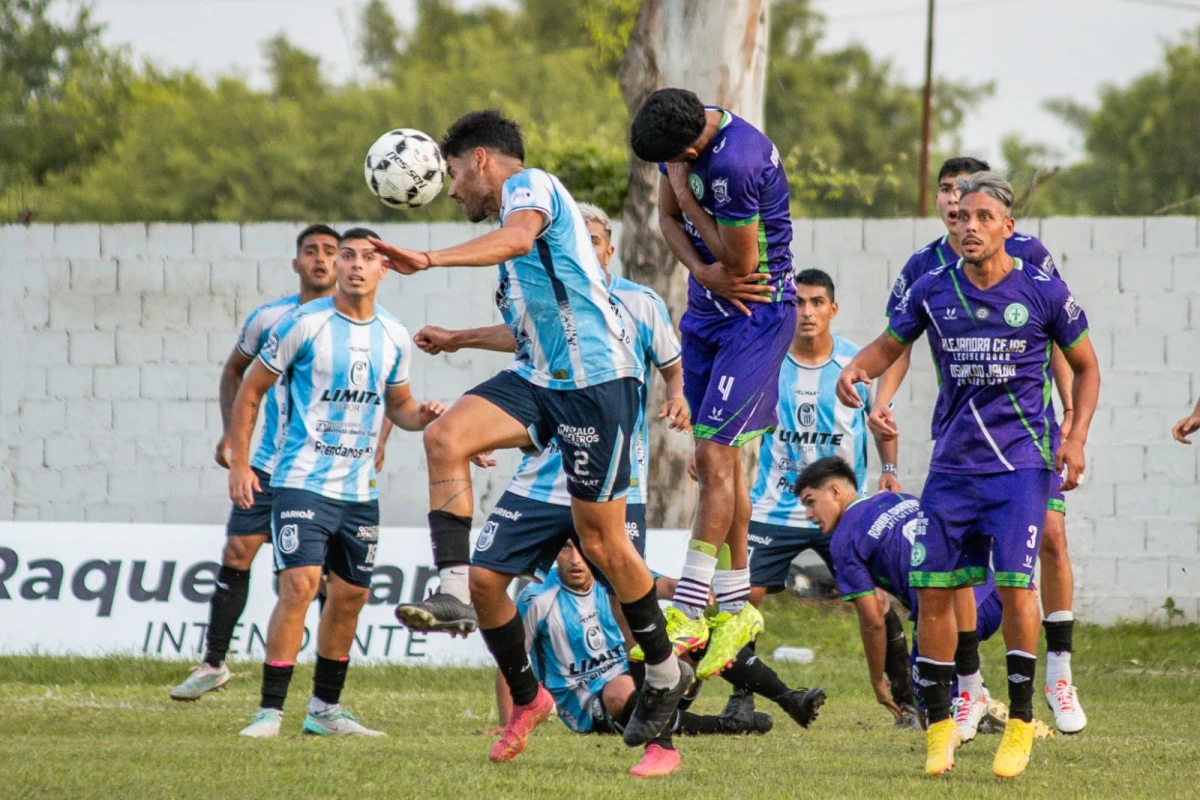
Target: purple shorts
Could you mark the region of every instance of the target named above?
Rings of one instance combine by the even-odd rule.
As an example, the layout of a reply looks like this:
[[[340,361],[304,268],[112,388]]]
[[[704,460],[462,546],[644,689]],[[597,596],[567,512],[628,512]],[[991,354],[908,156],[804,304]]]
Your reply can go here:
[[[739,447],[774,429],[778,422],[777,413],[779,375],[782,362],[794,334],[796,314],[795,305],[788,303],[752,305],[752,316],[735,313],[728,316],[685,314],[681,323],[685,397],[690,407],[695,439],[706,439],[734,447]]]
[[[1066,514],[1066,501],[1065,494],[1057,487],[1061,484],[1055,481],[1048,503],[1047,510]]]
[[[967,475],[930,472],[921,497],[921,510],[928,521],[925,533],[914,543],[909,584],[916,588],[947,588],[986,582],[989,562],[995,570],[996,586],[1032,589],[1034,568],[1037,560],[1050,493],[1060,480],[1052,471],[1040,469],[1019,469],[1010,472],[978,475]]]

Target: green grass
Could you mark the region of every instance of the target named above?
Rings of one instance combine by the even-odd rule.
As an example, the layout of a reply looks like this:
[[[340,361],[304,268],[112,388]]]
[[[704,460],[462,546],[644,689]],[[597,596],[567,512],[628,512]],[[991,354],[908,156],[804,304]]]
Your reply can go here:
[[[312,668],[297,669],[282,738],[250,742],[235,736],[257,706],[258,664],[239,664],[231,687],[194,704],[172,703],[166,693],[186,672],[185,665],[128,658],[86,659],[24,656],[0,657],[0,796],[92,798],[334,797],[473,798],[492,800],[533,797],[608,798],[637,791],[640,797],[901,797],[935,789],[942,796],[997,797],[1195,797],[1200,731],[1195,715],[1200,694],[1200,632],[1193,626],[1165,630],[1141,625],[1076,630],[1075,677],[1091,723],[1082,735],[1035,742],[1033,764],[1015,787],[991,777],[990,765],[999,736],[983,736],[961,750],[956,770],[935,784],[922,777],[923,738],[919,733],[892,731],[887,713],[873,704],[853,616],[842,606],[784,599],[766,604],[768,627],[759,651],[768,655],[779,643],[812,647],[818,654],[813,665],[778,665],[788,683],[825,686],[830,701],[811,730],[804,731],[777,713],[775,730],[761,738],[681,739],[684,773],[648,784],[635,782],[624,773],[638,756],[612,737],[580,737],[551,720],[534,735],[527,752],[514,763],[495,767],[485,760],[490,741],[480,733],[495,724],[490,671],[481,669],[428,669],[385,666],[352,668],[344,700],[367,724],[389,732],[383,740],[324,740],[299,734]],[[993,640],[983,646],[984,674],[993,687],[1004,687],[1002,645]],[[717,680],[702,694],[696,708],[715,714],[724,701],[725,686]],[[1052,720],[1039,698],[1037,715]],[[760,699],[759,710],[775,710]]]

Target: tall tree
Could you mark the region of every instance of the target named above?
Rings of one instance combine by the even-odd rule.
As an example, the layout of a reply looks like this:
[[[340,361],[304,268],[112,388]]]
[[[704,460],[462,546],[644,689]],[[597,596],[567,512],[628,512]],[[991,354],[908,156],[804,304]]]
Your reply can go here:
[[[396,63],[400,55],[401,28],[383,0],[370,0],[364,8],[361,17],[361,31],[359,44],[362,63],[379,79],[386,80],[393,76]]]
[[[707,102],[727,108],[762,127],[769,25],[768,0],[644,0],[619,69],[621,93],[631,117],[652,92],[667,85],[691,89]],[[656,224],[658,172],[655,165],[642,162],[630,152],[628,193],[623,218],[621,257],[629,278],[654,288],[664,299],[677,322],[686,307],[686,270],[673,258]],[[652,469],[656,486],[648,511],[649,524],[682,527],[689,526],[695,509],[695,494],[685,471],[691,451],[691,440],[668,431],[665,426],[651,426]],[[653,393],[650,407],[656,407],[663,391],[659,381]]]
[[[285,35],[281,32],[261,45],[268,64],[268,71],[272,80],[273,92],[275,96],[300,100],[310,99],[325,92],[320,70],[320,58],[291,44]]]

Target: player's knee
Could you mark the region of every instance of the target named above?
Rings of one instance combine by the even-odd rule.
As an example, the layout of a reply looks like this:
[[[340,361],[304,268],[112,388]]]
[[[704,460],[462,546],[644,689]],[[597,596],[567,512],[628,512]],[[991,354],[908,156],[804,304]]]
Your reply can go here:
[[[326,601],[339,615],[356,616],[366,604],[369,598],[369,588],[343,583],[330,593]]]
[[[470,595],[473,603],[487,603],[492,602],[505,594],[512,578],[482,567],[470,566],[469,576]]]
[[[739,452],[735,449],[707,442],[701,442],[696,451],[696,470],[701,483],[708,484],[714,483],[725,484],[732,481],[735,471],[739,465]]]
[[[1065,527],[1062,515],[1058,514],[1048,514],[1039,553],[1043,559],[1058,560],[1064,560],[1068,557]]]
[[[452,419],[439,418],[430,423],[423,432],[423,441],[426,452],[428,458],[441,461],[467,459],[473,454],[462,452],[458,427]]]
[[[623,561],[619,547],[612,546],[601,535],[581,535],[580,549],[585,558],[600,571],[608,575],[615,569],[619,569]]]
[[[755,586],[751,588],[749,602],[756,607],[760,606],[767,593],[767,587]]]
[[[228,536],[222,554],[222,565],[237,570],[248,570],[261,544],[261,539],[257,537]]]
[[[286,569],[279,573],[279,586],[278,603],[288,605],[306,605],[311,602],[316,593],[321,578],[318,570],[308,568]]]

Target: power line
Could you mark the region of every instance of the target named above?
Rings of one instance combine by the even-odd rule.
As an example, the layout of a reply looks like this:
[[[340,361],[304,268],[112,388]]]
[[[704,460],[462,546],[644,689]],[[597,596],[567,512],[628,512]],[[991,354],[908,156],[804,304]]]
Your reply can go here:
[[[924,15],[928,8],[921,6],[911,6],[902,9],[884,10],[857,13],[845,15],[835,15],[826,17],[827,21],[836,23],[863,20],[881,20]],[[971,1],[948,4],[939,7],[939,13],[963,10],[1003,3],[1009,4],[1027,2],[1032,2],[1032,0],[969,0]]]
[[[1200,12],[1200,3],[1190,2],[1183,2],[1180,0],[1122,0],[1125,2],[1184,10],[1196,12]]]

